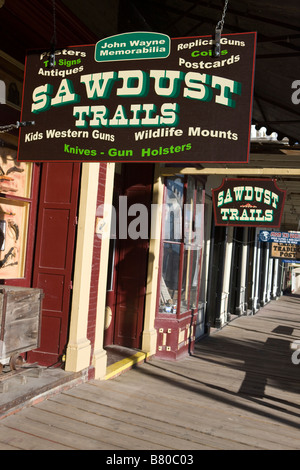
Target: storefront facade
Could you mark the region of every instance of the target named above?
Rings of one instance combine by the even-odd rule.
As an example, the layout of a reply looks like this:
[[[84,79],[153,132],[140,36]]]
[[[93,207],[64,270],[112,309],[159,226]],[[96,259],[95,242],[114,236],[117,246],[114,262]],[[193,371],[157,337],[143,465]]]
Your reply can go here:
[[[284,283],[285,266],[282,260],[271,258],[269,246],[258,240],[259,228],[237,227],[217,227],[214,223],[210,190],[220,180],[191,174],[170,174],[160,165],[96,163],[48,163],[40,165],[30,165],[30,179],[25,169],[21,173],[31,183],[20,185],[27,193],[22,196],[11,195],[9,191],[2,196],[3,226],[10,223],[16,208],[23,208],[25,216],[21,217],[19,238],[23,243],[17,248],[18,258],[11,258],[13,262],[2,266],[2,284],[41,288],[45,294],[42,315],[41,345],[38,349],[27,353],[26,360],[49,366],[60,362],[68,371],[88,370],[91,377],[105,378],[107,363],[107,345],[117,345],[169,360],[178,360],[192,353],[194,342],[213,328],[223,327],[237,315],[255,314],[261,306],[281,295]],[[2,166],[13,151],[6,147],[1,152]],[[11,246],[6,244],[2,260]],[[9,275],[9,269],[19,270]],[[101,229],[105,225],[107,237]]]
[[[237,177],[245,173],[260,177],[268,163],[236,168],[232,165],[199,167],[188,165],[176,168],[157,163],[74,163],[70,162],[20,163],[16,161],[18,142],[17,129],[0,134],[2,145],[0,149],[0,227],[2,235],[0,259],[1,284],[42,289],[44,296],[41,318],[41,338],[39,348],[26,353],[26,360],[47,366],[59,365],[69,371],[88,371],[89,376],[102,379],[106,376],[108,347],[112,345],[168,360],[178,360],[193,352],[194,342],[214,328],[220,328],[237,315],[255,314],[262,305],[281,295],[286,279],[285,263],[271,257],[269,246],[258,240],[258,227],[222,227],[215,225],[213,216],[212,189],[219,186],[223,176]],[[6,86],[7,102],[1,105],[1,125],[19,121],[24,65],[20,61],[20,52],[12,40],[8,52],[1,52],[0,78]],[[81,43],[95,43],[98,38],[93,37],[82,25],[66,15],[70,29],[63,27],[64,41],[72,45],[80,32]],[[299,178],[299,166],[274,167],[269,163],[268,177]],[[30,26],[35,19],[24,7],[24,22]],[[35,42],[39,46],[43,32],[40,24]],[[285,228],[296,230],[287,221]],[[60,10],[60,17],[64,17],[64,10]],[[33,14],[38,15],[37,5]]]

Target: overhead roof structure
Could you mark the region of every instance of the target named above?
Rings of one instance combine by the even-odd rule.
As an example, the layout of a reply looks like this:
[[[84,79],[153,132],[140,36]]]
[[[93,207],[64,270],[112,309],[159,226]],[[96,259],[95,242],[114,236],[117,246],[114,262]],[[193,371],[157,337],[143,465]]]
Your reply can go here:
[[[296,93],[300,86],[300,62],[299,58],[300,46],[300,9],[298,0],[241,0],[229,0],[227,6],[223,34],[257,31],[257,46],[252,123],[260,127],[266,127],[269,134],[276,131],[279,140],[289,138],[289,144],[293,145],[300,142],[300,93]],[[140,0],[128,0],[123,3],[124,28],[136,27],[137,20],[140,28],[150,29],[167,34],[171,37],[186,37],[193,36],[214,35],[215,28],[222,15],[226,0],[149,0],[141,2]],[[127,23],[125,16],[127,11]]]
[[[24,61],[26,49],[30,48],[50,46],[53,34],[53,4],[56,10],[56,33],[58,45],[90,44],[108,36],[123,32],[148,30],[164,33],[173,38],[180,37],[214,35],[215,27],[222,17],[223,7],[227,4],[223,34],[257,31],[257,45],[252,123],[260,127],[266,127],[268,135],[276,131],[279,140],[287,137],[290,145],[300,144],[300,62],[299,58],[300,44],[300,10],[298,0],[214,0],[100,0],[90,0],[83,2],[79,0],[53,0],[45,0],[41,3],[34,0],[16,0],[12,2],[6,1],[0,11],[0,29],[2,38],[9,37],[9,41],[1,46],[7,48],[5,52],[10,53],[10,49],[19,50],[18,60]],[[35,28],[28,30],[28,20],[34,21]],[[14,23],[13,36],[10,32]]]

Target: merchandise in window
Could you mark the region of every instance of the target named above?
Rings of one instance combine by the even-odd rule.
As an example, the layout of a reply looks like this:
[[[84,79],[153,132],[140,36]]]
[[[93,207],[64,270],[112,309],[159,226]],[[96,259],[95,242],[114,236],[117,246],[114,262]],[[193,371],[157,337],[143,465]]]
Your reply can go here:
[[[168,178],[165,182],[166,189],[163,222],[162,261],[160,289],[159,313],[170,315],[184,314],[197,307],[199,292],[201,260],[203,239],[204,195],[203,183],[190,176],[186,178],[182,177]]]

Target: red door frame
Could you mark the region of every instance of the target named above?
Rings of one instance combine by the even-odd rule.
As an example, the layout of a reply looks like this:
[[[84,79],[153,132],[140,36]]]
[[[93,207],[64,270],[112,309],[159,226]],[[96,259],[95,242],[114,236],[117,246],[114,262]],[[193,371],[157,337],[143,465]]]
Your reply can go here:
[[[33,270],[32,287],[38,287],[44,290],[45,297],[43,303],[41,341],[40,348],[28,353],[27,359],[30,363],[36,361],[43,365],[51,365],[61,361],[67,345],[69,322],[69,310],[71,298],[74,252],[77,218],[80,169],[80,163],[58,163],[52,162],[42,164],[38,213],[37,220],[37,231],[35,243],[35,252],[33,264]],[[55,248],[59,252],[57,266],[53,260]],[[60,199],[59,191],[65,196],[65,200]],[[59,235],[60,228],[63,236],[56,239],[56,235]]]

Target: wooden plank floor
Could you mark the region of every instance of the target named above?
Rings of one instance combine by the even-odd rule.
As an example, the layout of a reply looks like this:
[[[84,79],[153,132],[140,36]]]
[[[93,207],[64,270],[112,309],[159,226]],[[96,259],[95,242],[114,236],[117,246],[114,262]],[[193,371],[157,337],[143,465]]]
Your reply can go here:
[[[170,362],[153,359],[111,380],[103,381],[90,381],[53,396],[0,421],[0,449],[91,450],[170,450],[300,450],[300,365],[292,364],[290,343],[300,338],[300,298],[296,296],[285,296],[277,301],[272,301],[253,316],[238,318],[221,330],[200,341],[196,346],[194,354],[179,362]]]

